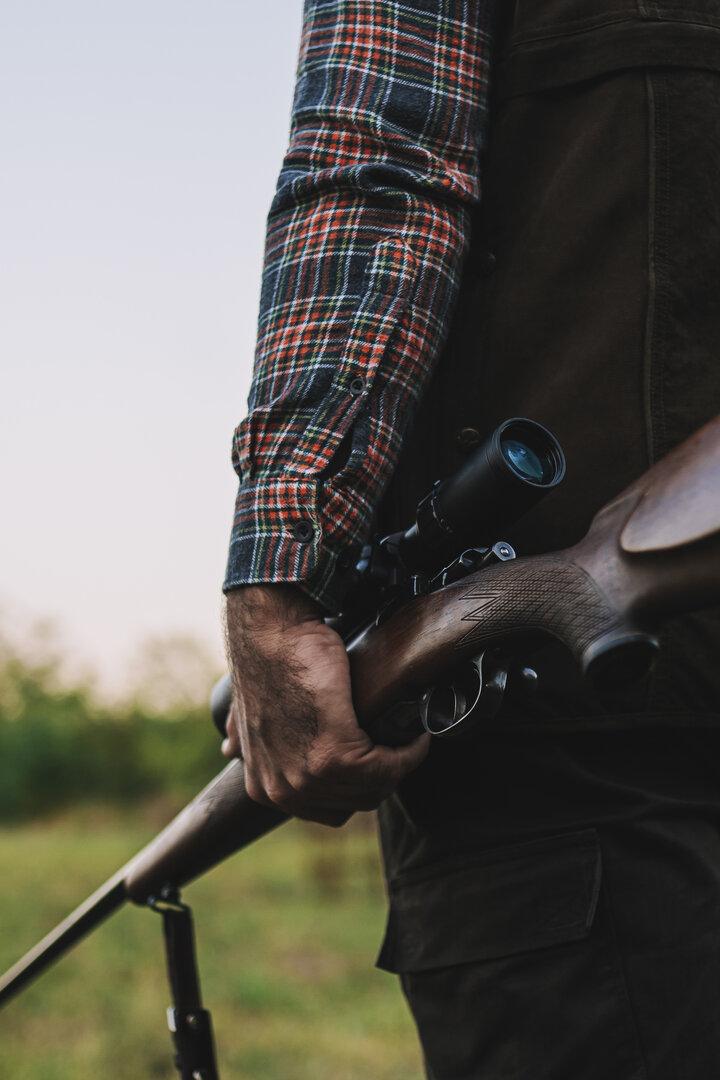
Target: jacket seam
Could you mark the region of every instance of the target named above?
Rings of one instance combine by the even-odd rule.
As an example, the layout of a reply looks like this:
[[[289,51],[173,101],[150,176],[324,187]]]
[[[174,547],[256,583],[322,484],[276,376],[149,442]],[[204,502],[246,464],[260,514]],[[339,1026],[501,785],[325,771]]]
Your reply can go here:
[[[514,51],[523,51],[526,47],[541,44],[549,45],[557,40],[591,34],[592,32],[613,26],[620,26],[624,24],[631,26],[645,26],[649,23],[671,26],[676,25],[686,25],[700,30],[715,31],[720,30],[720,19],[684,17],[679,13],[670,18],[642,18],[624,13],[622,17],[611,19],[578,21],[577,23],[558,23],[542,30],[519,37],[512,41],[510,50],[502,60],[509,59]]]
[[[487,849],[481,853],[476,852],[468,858],[469,853],[456,852],[448,858],[441,858],[429,863],[403,871],[389,881],[389,891],[394,892],[433,879],[445,873],[450,874],[485,866],[489,867],[524,861],[529,857],[539,858],[546,854],[571,846],[574,854],[584,854],[596,850],[600,844],[595,829],[583,829],[554,835],[538,841],[529,841],[525,844],[511,844],[512,851],[502,855],[503,846]],[[523,847],[533,849],[524,851],[519,850]],[[572,844],[568,845],[568,840],[573,840]]]

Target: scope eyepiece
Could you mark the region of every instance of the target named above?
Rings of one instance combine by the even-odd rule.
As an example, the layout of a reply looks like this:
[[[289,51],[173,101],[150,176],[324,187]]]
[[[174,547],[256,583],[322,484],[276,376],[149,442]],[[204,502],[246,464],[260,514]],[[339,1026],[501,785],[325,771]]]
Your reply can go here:
[[[529,483],[539,485],[544,488],[551,488],[557,485],[564,476],[565,468],[564,456],[558,442],[550,432],[534,422],[526,420],[510,420],[497,429],[498,442],[501,454],[509,467],[521,479]]]
[[[565,474],[565,457],[557,438],[543,425],[525,418],[512,418],[499,425],[469,457],[457,473],[436,485],[418,506],[416,523],[403,534],[397,551],[409,570],[435,570],[444,557],[451,556],[468,546],[486,546],[497,540],[507,529],[561,482]]]

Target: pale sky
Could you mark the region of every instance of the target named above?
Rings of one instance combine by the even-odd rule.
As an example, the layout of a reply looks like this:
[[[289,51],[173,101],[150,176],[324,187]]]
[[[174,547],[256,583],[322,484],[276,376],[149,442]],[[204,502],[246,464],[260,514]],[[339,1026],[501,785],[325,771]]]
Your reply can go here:
[[[0,618],[57,618],[76,659],[95,665],[108,686],[120,687],[137,644],[149,635],[187,631],[210,643],[220,656],[220,595],[236,482],[228,457],[233,428],[242,417],[252,364],[265,220],[287,140],[302,4],[299,0],[1,0],[0,15],[0,480],[3,520],[0,536]]]

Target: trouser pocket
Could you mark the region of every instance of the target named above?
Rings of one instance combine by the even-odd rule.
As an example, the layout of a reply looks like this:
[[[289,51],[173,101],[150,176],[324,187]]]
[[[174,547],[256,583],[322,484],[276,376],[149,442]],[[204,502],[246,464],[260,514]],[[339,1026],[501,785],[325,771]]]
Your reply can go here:
[[[610,920],[603,897],[599,840],[594,830],[585,830],[451,859],[392,882],[388,927],[378,965],[399,974],[419,1031],[430,1080],[645,1080],[645,1073]]]

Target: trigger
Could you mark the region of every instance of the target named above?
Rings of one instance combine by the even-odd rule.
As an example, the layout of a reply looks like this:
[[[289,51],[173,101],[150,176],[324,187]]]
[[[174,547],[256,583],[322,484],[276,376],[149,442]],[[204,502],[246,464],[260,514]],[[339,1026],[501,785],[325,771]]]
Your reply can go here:
[[[508,667],[493,653],[488,650],[461,665],[444,683],[440,683],[426,691],[421,700],[420,710],[423,727],[431,734],[439,737],[454,736],[471,729],[477,724],[493,718],[498,713],[503,701],[508,679]]]

